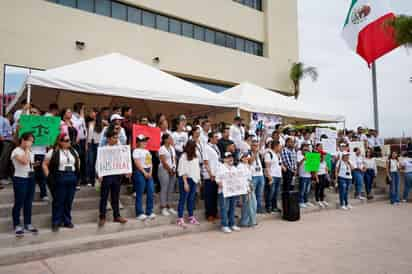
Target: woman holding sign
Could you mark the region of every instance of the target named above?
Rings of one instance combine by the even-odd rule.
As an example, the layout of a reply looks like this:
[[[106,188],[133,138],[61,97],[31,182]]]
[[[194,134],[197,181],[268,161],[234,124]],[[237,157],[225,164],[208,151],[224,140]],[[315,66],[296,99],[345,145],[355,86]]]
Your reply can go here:
[[[147,150],[145,148],[149,139],[149,138],[141,134],[136,137],[136,149],[134,149],[132,156],[136,170],[133,175],[133,181],[136,192],[135,207],[137,219],[143,221],[147,219],[153,219],[157,216],[153,213],[154,193],[154,184],[152,174],[152,157],[151,153]],[[146,203],[146,215],[144,212],[142,205],[142,200],[145,188],[147,196]]]
[[[181,157],[178,166],[178,172],[179,176],[178,180],[179,184],[179,190],[180,194],[178,206],[178,216],[177,225],[182,227],[186,227],[183,217],[185,203],[187,203],[187,207],[189,218],[189,224],[199,225],[198,221],[195,217],[193,213],[195,204],[195,197],[197,185],[200,183],[200,170],[199,159],[196,152],[196,143],[190,139],[187,143],[184,149],[184,152]]]
[[[63,132],[59,135],[56,147],[48,152],[43,163],[43,169],[46,176],[48,177],[49,187],[52,193],[53,198],[52,209],[52,230],[56,233],[61,225],[67,228],[73,228],[71,213],[72,205],[74,198],[76,186],[80,169],[80,160],[78,154],[71,145],[71,140],[68,134]]]

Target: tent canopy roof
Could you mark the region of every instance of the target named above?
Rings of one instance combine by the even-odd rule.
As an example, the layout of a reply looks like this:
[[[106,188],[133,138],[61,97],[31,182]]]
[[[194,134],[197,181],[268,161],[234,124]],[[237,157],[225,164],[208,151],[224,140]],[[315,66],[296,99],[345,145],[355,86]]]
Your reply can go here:
[[[227,90],[222,93],[225,97],[231,100],[234,100],[237,106],[244,111],[278,115],[285,118],[288,118],[296,123],[302,123],[306,124],[311,123],[320,123],[343,122],[346,118],[343,116],[326,114],[307,111],[311,107],[302,104],[291,97],[288,97],[255,85],[247,82],[246,82]]]

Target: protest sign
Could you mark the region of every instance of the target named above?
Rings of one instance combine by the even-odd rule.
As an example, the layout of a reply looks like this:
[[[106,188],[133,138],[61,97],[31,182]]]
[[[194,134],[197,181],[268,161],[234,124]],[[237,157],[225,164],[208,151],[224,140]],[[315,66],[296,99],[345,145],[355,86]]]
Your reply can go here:
[[[350,142],[349,145],[350,153],[353,154],[354,154],[354,150],[355,148],[359,148],[361,152],[362,157],[363,156],[365,156],[365,146],[364,142],[360,141],[356,142]]]
[[[337,152],[337,143],[336,139],[322,139],[321,144],[322,142],[323,149],[324,151],[333,155],[335,155]]]
[[[317,141],[320,141],[322,135],[323,137],[323,135],[327,136],[328,139],[337,139],[337,131],[329,128],[316,128],[315,133],[315,137]]]
[[[271,135],[272,133],[275,129],[276,125],[281,124],[282,120],[282,118],[278,116],[259,113],[252,113],[251,116],[250,130],[256,131],[256,129],[265,129],[266,133],[266,134]]]
[[[28,132],[32,132],[34,137],[34,146],[50,146],[54,145],[57,138],[60,132],[60,125],[61,121],[60,117],[46,116],[25,115],[21,115],[19,122],[19,132],[18,136],[21,137],[22,134]]]
[[[98,176],[101,177],[111,175],[115,175],[128,174],[132,173],[132,166],[130,146],[126,145],[118,145],[114,146],[104,146],[98,148],[96,164],[96,168]]]
[[[319,171],[320,163],[321,158],[320,153],[315,153],[307,152],[309,153],[305,153],[305,159],[306,157],[304,169],[305,167],[305,172],[315,172]]]
[[[223,182],[223,194],[225,198],[247,194],[247,176],[243,171],[236,168],[234,168],[227,174],[223,174],[225,175],[220,178]]]
[[[136,137],[141,134],[145,136],[150,138],[147,143],[146,149],[150,151],[157,151],[160,149],[161,137],[161,132],[160,128],[140,125],[134,124],[133,126],[132,143],[132,147],[135,148],[136,146]]]

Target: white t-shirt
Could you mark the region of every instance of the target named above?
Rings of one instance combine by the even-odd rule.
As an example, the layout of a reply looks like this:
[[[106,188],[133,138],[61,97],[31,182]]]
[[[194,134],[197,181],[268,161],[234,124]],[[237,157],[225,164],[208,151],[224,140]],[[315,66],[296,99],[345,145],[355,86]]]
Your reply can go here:
[[[270,176],[273,177],[280,178],[282,177],[281,160],[279,155],[272,150],[269,150],[265,153],[264,160],[267,166],[271,165],[270,166]]]
[[[251,164],[252,172],[252,176],[255,177],[259,176],[263,176],[263,169],[262,164],[259,153],[256,158]]]
[[[218,167],[221,163],[219,161],[219,153],[220,153],[218,148],[217,145],[208,144],[204,147],[205,151],[204,154],[207,159],[209,168],[212,174],[212,175],[216,176],[217,171]],[[202,172],[202,174],[204,179],[210,179],[209,173],[208,173],[206,169],[205,168]]]
[[[159,156],[165,156],[166,162],[169,166],[171,168],[176,168],[176,155],[175,150],[171,145],[169,148],[163,145],[160,149],[159,152]],[[163,167],[163,165],[161,161],[160,162],[160,167]]]
[[[74,173],[75,170],[75,163],[76,159],[75,159],[70,151],[71,150],[64,149],[66,150],[61,149],[59,155],[59,164],[58,171],[66,171],[66,168],[70,168]],[[53,153],[53,148],[51,151],[50,149],[46,155],[45,159],[49,161],[51,160]]]
[[[178,132],[176,131],[172,133],[172,135],[174,142],[176,152],[183,152],[183,149],[186,144],[188,140],[188,135],[186,131]]]
[[[327,165],[326,161],[321,161],[319,168],[319,171],[316,173],[319,175],[323,175],[327,174]]]
[[[200,171],[199,158],[195,158],[190,161],[187,160],[186,153],[184,153],[181,157],[179,161],[178,168],[178,175],[181,176],[186,176],[192,179],[195,183],[199,183],[201,178],[200,177]]]
[[[16,156],[22,156],[26,153],[25,152],[21,147],[17,147],[12,151],[11,155],[11,159],[15,170],[14,172],[14,176],[16,177],[27,178],[29,177],[29,172],[33,172],[32,163],[34,163],[34,154],[30,152],[30,155],[29,155],[31,163],[24,165],[17,161]]]
[[[364,160],[363,156],[356,156],[355,154],[352,158],[352,163],[355,169],[360,169],[362,170],[364,166]]]
[[[352,171],[349,165],[349,163],[346,163],[341,160],[339,160],[337,164],[338,173],[338,177],[340,177],[346,179],[352,179]]]
[[[396,160],[391,159],[390,162],[390,172],[398,172],[399,170],[398,165],[398,161]]]
[[[297,154],[297,159],[298,163],[302,161],[303,159],[303,161],[299,166],[299,177],[304,178],[311,178],[311,173],[305,171],[305,162],[303,153],[300,150]]]
[[[242,138],[242,133],[240,127],[239,127],[235,125],[231,125],[230,128],[230,138],[234,143],[237,149],[239,149],[241,147],[241,143],[243,139]]]
[[[377,170],[376,159],[374,158],[365,158],[364,160],[364,164],[366,169],[372,169],[376,172],[374,173],[377,174]]]
[[[402,165],[404,168],[404,172],[407,173],[411,173],[412,171],[412,160],[411,158],[407,158],[402,161]]]
[[[139,161],[139,162],[145,169],[147,168],[151,168],[152,166],[152,158],[151,154],[148,150],[139,148],[134,149],[134,150],[132,155],[133,159]]]
[[[208,143],[208,136],[209,132],[205,132],[202,127],[201,131],[200,136],[201,143],[204,145],[207,145]]]

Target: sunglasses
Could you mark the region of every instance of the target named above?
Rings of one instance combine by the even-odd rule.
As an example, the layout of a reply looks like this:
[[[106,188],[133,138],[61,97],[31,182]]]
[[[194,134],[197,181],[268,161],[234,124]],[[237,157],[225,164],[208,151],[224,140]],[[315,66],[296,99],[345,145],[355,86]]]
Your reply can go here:
[[[62,139],[59,141],[67,143],[70,142],[70,139]]]

